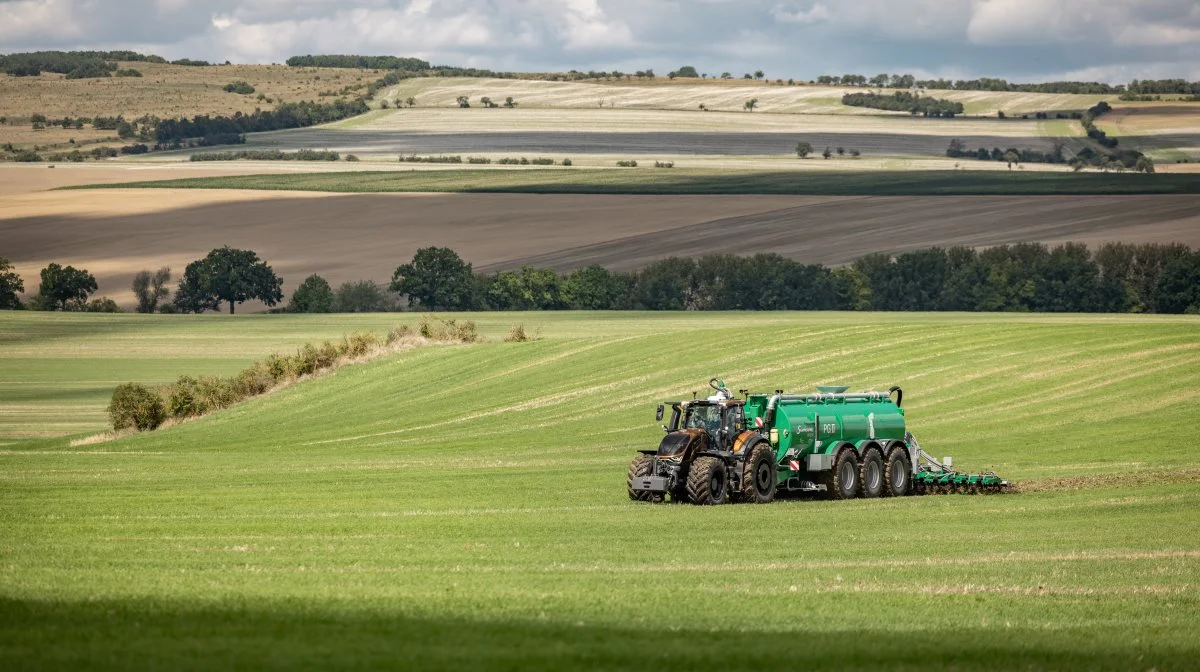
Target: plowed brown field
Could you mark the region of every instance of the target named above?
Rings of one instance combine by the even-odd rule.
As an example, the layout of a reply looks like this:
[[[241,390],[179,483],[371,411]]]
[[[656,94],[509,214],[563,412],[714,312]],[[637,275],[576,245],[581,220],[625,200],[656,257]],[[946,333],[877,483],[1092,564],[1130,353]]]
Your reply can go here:
[[[186,263],[223,244],[255,250],[284,277],[286,294],[310,273],[320,273],[333,284],[365,278],[383,282],[421,246],[450,246],[482,270],[513,268],[525,262],[567,270],[597,263],[625,271],[670,255],[775,252],[809,263],[841,264],[868,252],[897,251],[935,245],[981,246],[1022,241],[1177,241],[1200,247],[1200,196],[892,197],[523,195],[515,194],[337,194],[217,190],[159,190],[45,191],[59,185],[263,171],[261,167],[142,169],[64,166],[58,169],[7,167],[0,183],[0,255],[13,261],[29,292],[36,292],[38,271],[50,261],[89,269],[98,278],[100,293],[130,304],[129,284],[137,270],[169,265],[179,273]]]

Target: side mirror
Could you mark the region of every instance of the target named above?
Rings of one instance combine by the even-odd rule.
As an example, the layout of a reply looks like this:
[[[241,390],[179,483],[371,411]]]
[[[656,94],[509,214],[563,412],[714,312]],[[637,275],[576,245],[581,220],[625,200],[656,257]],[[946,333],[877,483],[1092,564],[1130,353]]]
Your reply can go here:
[[[661,421],[663,417],[664,413],[664,407],[661,403],[657,406],[656,417],[656,421]]]

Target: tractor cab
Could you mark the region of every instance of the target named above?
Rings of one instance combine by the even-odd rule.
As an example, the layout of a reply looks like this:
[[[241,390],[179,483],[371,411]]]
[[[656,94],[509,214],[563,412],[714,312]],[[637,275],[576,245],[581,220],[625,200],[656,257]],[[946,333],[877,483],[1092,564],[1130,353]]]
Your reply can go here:
[[[690,401],[668,402],[671,409],[671,416],[668,423],[663,425],[664,431],[668,433],[682,432],[693,433],[689,430],[702,430],[707,436],[712,446],[719,450],[730,450],[734,437],[746,429],[744,408],[745,400],[735,399],[722,381],[714,379],[709,383],[715,390],[714,394],[705,399],[695,399]],[[657,420],[662,421],[664,413],[664,405],[659,405],[657,412]]]

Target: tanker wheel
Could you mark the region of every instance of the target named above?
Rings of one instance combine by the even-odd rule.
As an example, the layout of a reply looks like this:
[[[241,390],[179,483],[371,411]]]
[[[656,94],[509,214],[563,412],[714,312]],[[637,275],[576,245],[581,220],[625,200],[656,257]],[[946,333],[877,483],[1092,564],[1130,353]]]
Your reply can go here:
[[[719,458],[705,456],[696,459],[691,466],[687,481],[687,489],[689,500],[695,505],[712,505],[723,504],[726,498],[728,486],[728,479],[724,463]]]
[[[627,490],[629,498],[635,501],[658,502],[662,501],[662,495],[645,491],[634,490],[633,485],[635,479],[652,475],[653,458],[649,455],[643,454],[638,454],[633,459],[627,471]]]
[[[912,491],[911,470],[911,465],[903,448],[894,448],[888,455],[885,465],[884,473],[885,477],[885,495],[898,497],[908,495]]]
[[[845,448],[837,455],[832,469],[826,479],[826,499],[844,500],[856,498],[858,492],[859,467],[857,458],[852,448]]]
[[[859,480],[860,484],[860,495],[865,498],[874,498],[882,496],[884,492],[885,480],[883,460],[878,449],[873,447],[864,451],[860,466]]]
[[[777,471],[774,451],[766,443],[759,443],[751,452],[743,467],[741,480],[742,488],[737,500],[746,503],[770,503],[774,498],[776,493],[777,479]]]

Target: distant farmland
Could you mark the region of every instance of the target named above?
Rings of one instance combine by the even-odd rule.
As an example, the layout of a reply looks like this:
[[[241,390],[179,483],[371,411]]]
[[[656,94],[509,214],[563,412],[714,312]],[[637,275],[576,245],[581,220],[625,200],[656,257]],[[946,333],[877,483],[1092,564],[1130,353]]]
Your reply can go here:
[[[0,222],[6,253],[29,282],[47,262],[69,263],[90,269],[99,279],[101,292],[128,303],[130,279],[136,271],[166,264],[177,270],[214,247],[232,243],[258,251],[284,276],[289,294],[308,273],[319,273],[333,283],[363,279],[385,280],[420,247],[431,245],[451,246],[480,269],[492,270],[534,263],[565,270],[597,263],[626,271],[662,257],[730,253],[777,252],[808,263],[845,263],[862,254],[952,244],[976,246],[1028,241],[1077,241],[1181,242],[1200,247],[1200,196],[1039,196],[900,197],[743,195],[712,196],[480,194],[298,194],[214,190],[105,190],[50,192],[27,197]],[[421,172],[352,174],[365,183],[414,176],[428,186],[441,179],[457,180],[471,171],[429,171]],[[273,179],[297,189],[303,180],[347,180],[346,175],[300,175],[223,178],[234,184]],[[481,171],[502,178],[534,171]],[[706,179],[683,173],[682,181]],[[593,171],[620,177],[632,173]]]

